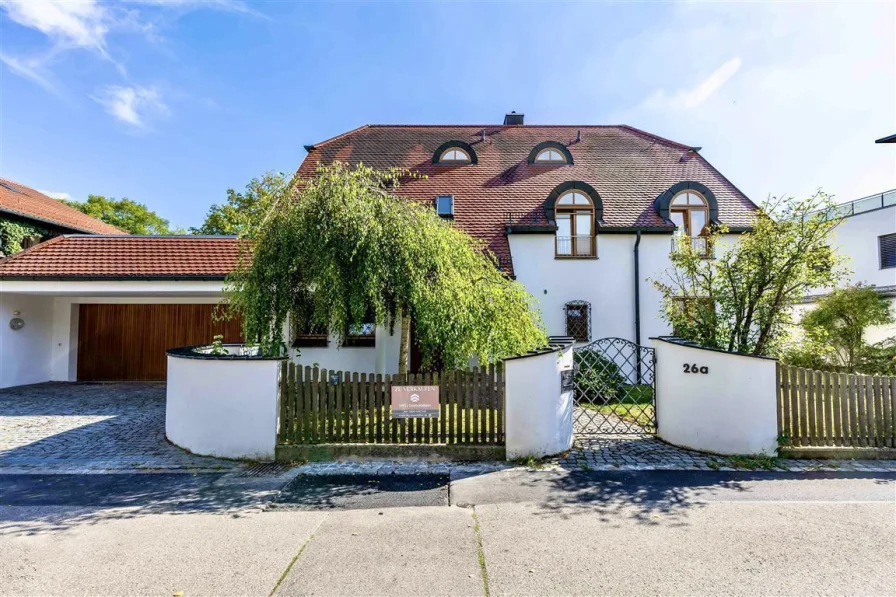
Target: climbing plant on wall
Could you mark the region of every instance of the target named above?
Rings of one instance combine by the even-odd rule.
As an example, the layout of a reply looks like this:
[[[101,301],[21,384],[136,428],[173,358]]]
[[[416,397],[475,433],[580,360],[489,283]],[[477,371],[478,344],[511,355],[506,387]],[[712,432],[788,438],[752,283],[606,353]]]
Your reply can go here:
[[[42,238],[48,234],[48,230],[32,224],[19,221],[15,221],[0,217],[0,257],[6,257],[22,250],[22,243],[25,239],[34,238]]]

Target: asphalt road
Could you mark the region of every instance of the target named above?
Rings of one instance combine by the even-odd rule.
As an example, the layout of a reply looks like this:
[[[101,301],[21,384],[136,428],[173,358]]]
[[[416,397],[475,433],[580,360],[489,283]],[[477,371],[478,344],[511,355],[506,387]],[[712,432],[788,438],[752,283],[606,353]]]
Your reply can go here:
[[[146,594],[227,595],[487,595],[521,595],[622,594],[641,595],[800,594],[896,595],[896,479],[893,475],[690,472],[582,473],[502,472],[462,478],[427,477],[383,479],[301,478],[280,494],[260,491],[259,484],[210,475],[92,475],[95,479],[0,476],[0,595]],[[261,511],[257,505],[277,498],[277,507]]]

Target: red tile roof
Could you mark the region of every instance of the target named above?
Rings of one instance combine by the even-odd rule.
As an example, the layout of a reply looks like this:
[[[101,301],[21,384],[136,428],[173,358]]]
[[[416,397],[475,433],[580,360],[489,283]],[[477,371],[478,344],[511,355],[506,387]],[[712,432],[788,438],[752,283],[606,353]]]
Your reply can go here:
[[[6,179],[0,178],[0,211],[54,225],[71,231],[100,234],[124,234],[122,230],[83,213],[61,202],[17,182]]]
[[[455,220],[458,226],[473,235],[482,238],[503,263],[510,264],[510,252],[505,230],[507,212],[541,214],[544,201],[555,187],[567,181],[582,181],[592,186],[602,198],[604,225],[601,230],[646,227],[674,228],[658,216],[653,201],[674,184],[683,181],[696,181],[708,187],[717,198],[720,220],[732,227],[748,226],[755,205],[701,156],[693,153],[683,160],[690,147],[626,126],[499,126],[367,125],[307,148],[309,153],[297,172],[302,176],[312,176],[318,164],[339,161],[355,164],[359,162],[378,168],[407,167],[428,176],[424,179],[411,180],[397,190],[398,194],[429,203],[439,194],[454,194]],[[452,139],[468,143],[476,153],[479,163],[468,165],[432,165],[433,154],[440,145]],[[543,141],[559,142],[568,148],[573,158],[573,165],[536,165],[527,163],[530,151]],[[577,131],[581,131],[581,141],[576,141]]]
[[[0,279],[24,279],[39,278],[62,279],[222,279],[236,267],[238,256],[238,241],[235,237],[104,235],[61,235],[0,261]]]

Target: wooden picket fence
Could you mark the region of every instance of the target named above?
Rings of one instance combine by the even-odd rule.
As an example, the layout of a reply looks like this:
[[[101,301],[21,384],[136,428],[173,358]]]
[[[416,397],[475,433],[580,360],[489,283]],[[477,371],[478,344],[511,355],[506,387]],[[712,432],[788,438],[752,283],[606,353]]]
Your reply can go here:
[[[504,445],[504,371],[501,365],[461,371],[402,375],[386,375],[339,371],[284,363],[281,370],[280,393],[280,418],[278,440],[279,445],[330,444],[334,443]],[[440,416],[436,418],[393,419],[391,415],[391,389],[393,385],[438,385],[440,389]]]
[[[796,447],[810,446],[871,447],[896,448],[896,377],[871,376],[819,371],[778,364],[778,434],[788,440],[790,445]]]

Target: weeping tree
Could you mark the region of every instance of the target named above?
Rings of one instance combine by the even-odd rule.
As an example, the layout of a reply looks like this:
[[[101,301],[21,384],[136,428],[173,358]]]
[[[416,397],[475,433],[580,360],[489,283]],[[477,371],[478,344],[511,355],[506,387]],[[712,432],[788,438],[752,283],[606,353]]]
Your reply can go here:
[[[320,167],[313,179],[293,179],[276,197],[263,219],[244,237],[239,265],[227,280],[228,309],[242,316],[246,340],[258,343],[265,352],[280,350],[285,344],[284,334],[290,317],[293,329],[329,331],[343,340],[351,329],[369,322],[392,329],[401,321],[401,346],[398,369],[407,372],[410,321],[426,367],[438,362],[446,368],[463,368],[472,355],[488,363],[544,345],[547,340],[539,314],[524,287],[500,272],[483,244],[437,216],[432,208],[391,193],[412,174],[406,170],[379,171],[362,165],[352,167],[338,163]]]
[[[843,260],[829,245],[831,232],[841,222],[828,195],[818,193],[805,199],[769,198],[754,215],[751,231],[740,235],[738,241],[726,247],[722,237],[729,231],[724,225],[714,228],[706,240],[718,255],[713,259],[707,259],[705,251],[684,242],[671,255],[672,267],[652,282],[663,296],[662,314],[677,335],[702,345],[728,351],[759,355],[775,354],[779,351],[793,322],[792,306],[814,289],[836,286],[848,272],[843,266]]]

